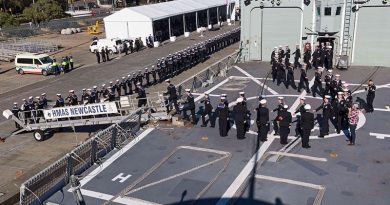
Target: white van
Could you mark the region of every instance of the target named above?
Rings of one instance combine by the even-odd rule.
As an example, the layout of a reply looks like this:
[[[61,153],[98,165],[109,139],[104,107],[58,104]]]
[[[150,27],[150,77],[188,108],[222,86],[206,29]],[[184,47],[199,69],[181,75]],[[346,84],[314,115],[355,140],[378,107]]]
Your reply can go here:
[[[118,38],[113,38],[115,39],[104,39],[94,40],[90,45],[90,52],[94,52],[98,50],[100,51],[103,48],[108,47],[108,49],[110,52],[110,54],[115,53],[119,53],[123,51],[123,44],[122,40]]]
[[[46,54],[22,53],[24,54],[20,54],[16,55],[15,61],[16,71],[21,75],[26,73],[37,74],[41,74],[45,76],[49,74],[54,73],[54,69],[52,69],[52,64],[53,60]]]

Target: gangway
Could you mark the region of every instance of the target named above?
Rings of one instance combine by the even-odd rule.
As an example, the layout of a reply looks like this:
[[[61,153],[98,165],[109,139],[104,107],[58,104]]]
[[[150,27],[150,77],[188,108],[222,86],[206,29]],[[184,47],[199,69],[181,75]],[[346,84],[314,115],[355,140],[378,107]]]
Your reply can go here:
[[[67,127],[89,126],[94,125],[113,124],[121,122],[129,115],[137,111],[140,113],[140,117],[137,121],[145,122],[150,121],[168,120],[171,117],[167,114],[166,107],[166,100],[164,96],[158,92],[146,98],[146,104],[138,108],[138,99],[133,95],[121,96],[119,100],[111,102],[108,102],[102,99],[102,103],[97,103],[80,105],[38,110],[26,111],[20,111],[16,117],[9,109],[3,111],[3,116],[8,119],[12,119],[16,123],[22,128],[14,132],[6,138],[20,133],[33,131],[34,140],[41,141],[45,140],[45,131],[50,130]],[[84,114],[78,113],[83,110],[100,109],[100,107],[107,109],[106,112],[99,112]]]

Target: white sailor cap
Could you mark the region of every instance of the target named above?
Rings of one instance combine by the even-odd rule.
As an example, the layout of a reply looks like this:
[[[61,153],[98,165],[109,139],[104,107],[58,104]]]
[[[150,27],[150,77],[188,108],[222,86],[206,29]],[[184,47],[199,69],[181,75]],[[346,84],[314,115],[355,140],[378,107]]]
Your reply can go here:
[[[83,88],[82,91],[86,91],[86,88]]]
[[[185,89],[186,92],[190,92],[192,90],[189,89]]]
[[[268,102],[264,99],[262,99],[261,101],[260,99],[260,104],[266,104]]]
[[[236,102],[239,103],[239,102],[243,102],[243,98],[237,98]]]
[[[14,105],[17,105],[19,103],[15,102],[14,101]]]
[[[73,93],[75,91],[73,90],[69,90],[69,93]]]
[[[239,95],[244,95],[246,93],[244,92],[239,92]]]
[[[125,79],[124,75],[122,78],[123,79]]]
[[[135,85],[141,85],[141,83],[139,82]]]
[[[324,97],[328,99],[332,98],[331,97],[330,95],[325,95]]]
[[[226,94],[221,94],[221,96],[226,97],[228,95]]]
[[[32,99],[33,97],[34,96],[30,96],[29,99]]]
[[[117,79],[116,82],[119,82],[119,79]]]
[[[282,48],[281,44],[280,46],[279,44],[279,48]]]
[[[131,77],[130,73],[129,75],[128,73],[127,77]]]
[[[107,84],[102,84],[102,87],[105,87],[106,85]]]
[[[165,82],[170,82],[170,79],[166,79]]]
[[[338,95],[343,95],[343,92],[337,92]]]
[[[111,81],[108,83],[112,84],[114,82]]]
[[[348,92],[350,90],[346,89],[343,89],[343,92]]]
[[[288,109],[288,105],[286,104],[284,104],[283,108],[286,109]]]
[[[301,97],[300,100],[306,100],[306,98],[305,97]]]
[[[146,71],[148,68],[145,68]]]
[[[339,77],[341,75],[339,74],[335,74],[336,77]]]
[[[278,47],[274,47],[275,51]]]
[[[156,66],[152,65],[152,69],[153,68]]]
[[[332,73],[334,71],[330,69],[330,70],[327,71],[330,73]]]
[[[110,86],[106,88],[108,88],[110,91],[111,87]]]
[[[96,84],[95,86],[93,86],[94,89],[98,89],[97,88]]]
[[[223,96],[221,96],[221,97],[219,98],[223,100],[227,98]]]
[[[57,96],[61,96],[61,94],[56,94]]]
[[[88,87],[87,91],[91,91],[90,87],[89,89]]]
[[[42,93],[41,96],[45,96],[46,94],[47,93]]]
[[[39,99],[40,99],[40,96],[37,96],[34,98]]]
[[[280,100],[283,100],[285,98],[281,96],[277,98]]]
[[[346,84],[346,82],[345,81],[341,81],[342,84]]]
[[[26,101],[26,99],[22,99],[22,101]]]
[[[311,105],[310,104],[306,104],[304,107],[305,110],[310,110],[311,109]]]

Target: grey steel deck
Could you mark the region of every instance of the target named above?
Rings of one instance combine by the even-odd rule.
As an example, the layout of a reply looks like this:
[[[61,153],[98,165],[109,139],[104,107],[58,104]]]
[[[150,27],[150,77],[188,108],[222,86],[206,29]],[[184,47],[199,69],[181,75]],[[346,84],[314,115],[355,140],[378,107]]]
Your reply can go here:
[[[229,202],[246,205],[251,204],[322,204],[326,205],[341,204],[363,205],[368,204],[384,205],[390,202],[390,158],[388,154],[390,147],[389,119],[390,110],[384,107],[389,104],[390,86],[387,76],[390,76],[390,70],[380,69],[373,78],[378,88],[374,105],[376,111],[361,117],[356,146],[347,146],[344,135],[335,133],[332,125],[330,125],[331,135],[324,139],[317,139],[318,127],[312,132],[311,149],[302,149],[299,143],[288,152],[287,156],[279,157],[276,163],[273,151],[279,152],[283,147],[279,143],[279,139],[270,134],[268,142],[258,143],[255,133],[257,129],[253,124],[245,140],[236,140],[234,126],[230,129],[228,137],[219,137],[218,128],[202,128],[198,125],[191,128],[180,128],[164,125],[152,128],[124,148],[113,153],[103,164],[95,166],[82,175],[82,190],[87,204],[225,204]],[[263,83],[269,67],[268,63],[246,63],[230,70],[228,80],[224,79],[204,89],[210,91],[214,106],[217,102],[219,93],[227,93],[229,102],[233,102],[239,91],[244,90],[248,99],[248,107],[253,110],[257,105],[257,97],[260,91],[259,84]],[[305,95],[268,82],[270,89],[265,90],[270,108],[274,108],[278,96],[284,96],[288,105],[295,107],[299,95]],[[363,67],[340,72],[341,78],[349,83],[351,88],[358,86],[367,75],[371,72],[372,68]],[[66,188],[63,193],[57,193],[49,199],[50,203],[75,204],[72,194]],[[322,100],[306,96],[309,103],[314,107],[319,106]],[[365,99],[364,92],[357,91],[354,95],[354,101],[359,97]],[[313,77],[313,71],[309,71],[309,78]],[[290,135],[294,135],[294,125],[291,130]],[[289,136],[290,143],[296,138]],[[296,70],[296,80],[299,75]]]

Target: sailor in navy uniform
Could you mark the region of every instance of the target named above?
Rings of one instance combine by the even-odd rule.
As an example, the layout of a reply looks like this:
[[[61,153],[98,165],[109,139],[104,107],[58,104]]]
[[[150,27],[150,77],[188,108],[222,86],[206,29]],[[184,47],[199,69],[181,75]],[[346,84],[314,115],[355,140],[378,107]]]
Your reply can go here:
[[[233,107],[233,111],[234,121],[236,126],[237,134],[237,139],[244,139],[245,137],[246,129],[245,127],[247,118],[246,113],[247,113],[246,106],[244,106],[243,102],[243,98],[239,97],[236,101],[237,104]]]
[[[277,112],[277,114],[274,120],[273,121],[274,135],[279,135],[279,129],[278,120],[277,120],[280,114],[280,113],[284,106],[284,97],[278,97],[278,103],[277,108],[276,108],[271,112]]]
[[[259,107],[255,109],[257,111],[257,115],[256,122],[258,130],[258,134],[259,140],[263,142],[266,141],[267,141],[267,135],[269,131],[269,110],[266,106],[267,101],[265,99],[261,99],[260,102]]]
[[[47,98],[46,97],[46,93],[42,93],[41,95],[41,99],[43,102],[43,107],[46,108],[47,108],[48,104]]]
[[[316,93],[318,93],[321,97],[323,94],[322,81],[321,76],[322,74],[320,70],[321,68],[320,66],[319,68],[315,73],[315,77],[313,85],[311,88],[312,93],[313,97],[316,97]]]
[[[301,116],[305,111],[304,106],[306,105],[305,101],[306,99],[305,97],[301,97],[300,100],[299,108],[295,110],[294,114],[296,115],[296,123],[297,121],[295,131],[295,137],[301,136],[302,138],[301,121]]]
[[[309,83],[307,75],[306,65],[301,68],[301,70],[300,81],[298,86],[298,90],[296,91],[301,92],[301,89],[306,89],[306,92],[309,93],[310,93]]]
[[[310,112],[311,108],[310,104],[306,104],[304,107],[306,111],[306,112],[303,113],[301,117],[301,127],[303,135],[302,136],[302,147],[304,148],[308,148],[312,147],[309,145],[309,139],[311,131],[314,127],[314,114]]]
[[[298,44],[297,43],[295,52],[292,53],[294,56],[295,54],[294,59],[294,69],[298,68],[299,66],[300,68],[299,60],[301,57],[301,52]]]
[[[328,74],[324,76],[326,77],[324,78],[325,84],[325,89],[323,93],[323,95],[330,95],[331,86],[331,82],[333,77],[332,72],[333,72],[332,70],[328,70]]]
[[[283,107],[280,112],[278,118],[280,130],[280,143],[283,145],[287,144],[287,142],[288,134],[290,133],[290,129],[292,120],[292,116],[290,112],[288,110],[288,105],[284,104]]]
[[[177,113],[179,110],[179,108],[177,103],[178,95],[177,97],[176,87],[172,84],[170,83],[170,79],[165,80],[168,86],[167,87],[167,92],[163,93],[168,96],[167,99],[167,104],[166,102],[167,109],[167,113],[169,114],[171,109],[171,105],[174,104],[174,106]]]
[[[62,98],[61,94],[57,94],[57,99],[55,105],[53,106],[54,108],[59,107],[64,107],[65,103],[63,98]]]
[[[190,110],[192,118],[192,124],[196,124],[195,106],[194,97],[191,93],[191,90],[189,89],[185,89],[186,94],[187,96],[185,102],[184,100],[184,105],[182,110],[183,114],[183,118],[189,120],[189,118],[187,114],[187,111]]]
[[[290,50],[288,45],[286,45],[285,48],[286,48],[285,57],[285,66],[287,67],[289,63],[290,59],[291,54],[290,56],[291,51],[292,50]]]
[[[366,88],[364,89],[367,91],[367,95],[366,100],[368,108],[367,107],[367,112],[373,112],[374,110],[373,106],[373,102],[375,97],[376,87],[371,79],[370,79]]]
[[[246,118],[245,122],[246,120],[245,127],[246,131],[248,131],[250,127],[250,123],[251,115],[250,111],[248,109],[247,104],[247,100],[245,96],[245,92],[239,92],[240,98],[244,99],[243,100],[243,102],[242,103],[245,108],[245,110],[247,110],[246,114]]]
[[[202,123],[201,127],[206,127],[207,125],[207,123],[205,119],[205,116],[208,115],[210,123],[210,127],[214,127],[213,112],[212,114],[213,106],[211,105],[211,101],[208,93],[205,93],[204,95],[204,99],[199,102],[204,104],[204,106],[202,114]]]
[[[320,110],[322,110],[322,115],[320,127],[320,133],[319,137],[322,138],[327,135],[329,135],[329,119],[331,119],[333,115],[333,108],[330,102],[330,100],[331,96],[327,95],[325,95],[323,99],[323,101],[322,105],[315,109],[315,112],[317,112]]]
[[[12,111],[13,115],[18,118],[19,118],[19,112],[22,110],[18,107],[18,103],[16,102],[14,102],[14,104],[11,111]],[[15,127],[18,129],[22,128],[21,127],[15,120]]]
[[[146,97],[147,98],[145,90],[142,86],[141,83],[138,82],[137,84],[138,90],[138,94],[136,98],[138,99],[138,107],[146,106],[147,102],[147,101]]]
[[[216,116],[218,117],[219,129],[219,133],[221,137],[226,137],[228,134],[228,129],[229,111],[229,107],[224,103],[226,98],[226,97],[221,96],[221,101],[218,105],[216,111]]]

